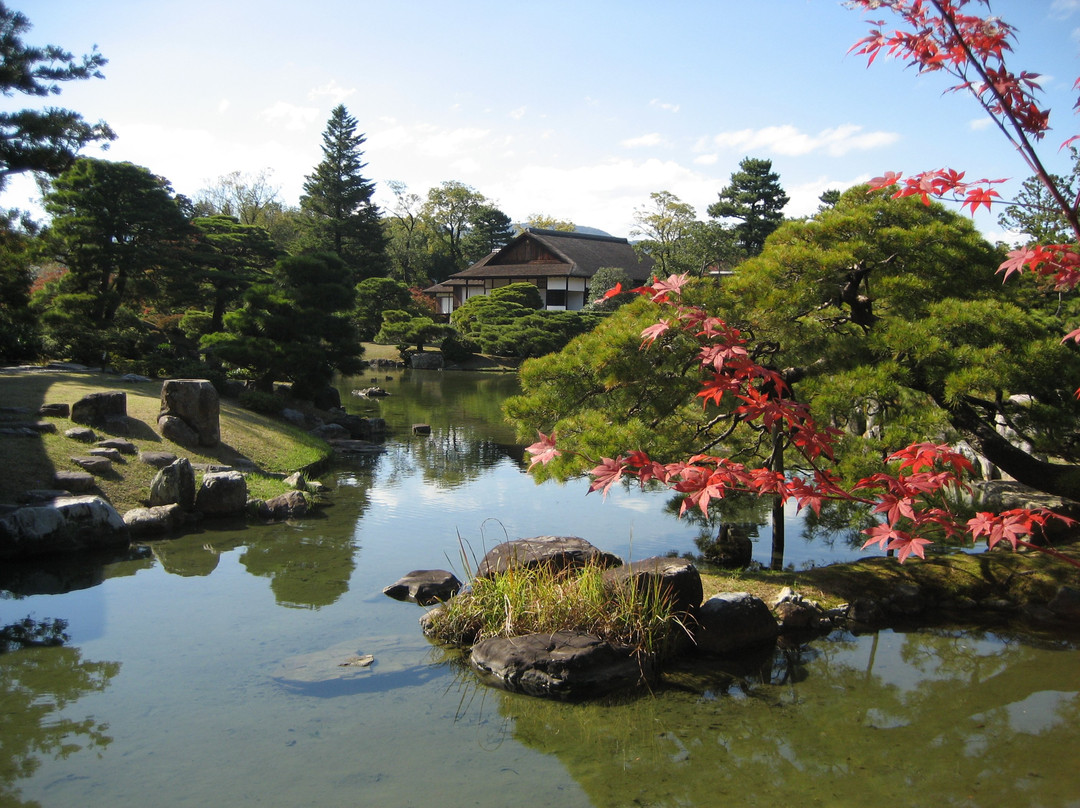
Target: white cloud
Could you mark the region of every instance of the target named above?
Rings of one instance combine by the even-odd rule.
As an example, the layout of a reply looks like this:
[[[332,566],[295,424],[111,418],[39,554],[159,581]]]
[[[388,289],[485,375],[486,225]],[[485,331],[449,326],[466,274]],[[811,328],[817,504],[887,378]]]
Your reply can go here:
[[[330,80],[327,84],[313,89],[308,93],[308,97],[313,100],[318,100],[322,98],[329,98],[335,107],[343,102],[349,97],[356,93],[355,88],[344,88],[338,85],[336,81]]]
[[[626,148],[656,147],[663,144],[664,140],[660,134],[654,132],[621,141],[620,145]]]
[[[230,107],[230,101],[227,99],[221,99],[218,103],[217,109],[220,114],[224,114]]]
[[[969,128],[974,131],[980,131],[988,128],[992,126],[994,122],[989,116],[973,119],[969,123]]]
[[[521,120],[525,115],[527,110],[527,106],[520,106],[509,113],[510,117],[516,120]]]
[[[649,102],[651,106],[666,111],[675,113],[679,111],[681,105],[663,102],[655,98]]]
[[[703,154],[696,157],[692,160],[696,164],[706,166],[714,165],[718,162],[719,156],[715,153],[708,154]]]
[[[732,150],[751,151],[758,150],[772,154],[791,156],[800,156],[820,151],[835,157],[843,156],[853,150],[869,150],[891,145],[899,139],[899,134],[885,131],[863,132],[863,127],[852,124],[844,124],[837,127],[825,129],[814,135],[808,134],[791,125],[770,126],[757,129],[745,129],[719,133],[712,138],[712,143],[718,147]]]
[[[320,110],[315,107],[303,107],[283,101],[279,101],[262,111],[262,115],[268,122],[283,125],[287,130],[300,131],[305,130],[320,119]]]
[[[1055,0],[1051,5],[1051,14],[1056,17],[1061,18],[1067,18],[1080,9],[1080,0]]]

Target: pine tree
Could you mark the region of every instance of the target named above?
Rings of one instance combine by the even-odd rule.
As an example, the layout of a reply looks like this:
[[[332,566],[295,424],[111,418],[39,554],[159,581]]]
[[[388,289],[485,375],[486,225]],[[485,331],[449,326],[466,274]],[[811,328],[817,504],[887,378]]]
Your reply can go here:
[[[362,146],[367,138],[361,133],[357,133],[357,122],[343,105],[339,105],[332,112],[323,135],[323,159],[306,179],[300,208],[308,219],[310,230],[304,245],[308,252],[331,252],[339,256],[359,278],[385,275],[388,265],[379,209],[373,202],[374,183],[363,176]]]
[[[750,257],[761,253],[766,238],[784,221],[782,210],[790,199],[780,186],[778,174],[772,171],[771,160],[746,157],[740,162],[738,171],[732,173],[730,184],[719,193],[719,199],[708,208],[708,214],[714,218],[730,218],[742,220],[733,227],[739,244]]]

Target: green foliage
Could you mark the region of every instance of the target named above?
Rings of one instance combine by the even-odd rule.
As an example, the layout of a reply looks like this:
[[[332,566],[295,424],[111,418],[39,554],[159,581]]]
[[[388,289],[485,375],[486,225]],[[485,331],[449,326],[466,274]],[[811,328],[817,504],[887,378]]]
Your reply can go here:
[[[359,339],[371,341],[378,332],[385,312],[389,310],[408,310],[412,307],[413,299],[410,289],[402,282],[388,278],[369,278],[360,282],[356,288],[356,305],[354,311],[354,320],[357,326]]]
[[[33,259],[31,239],[28,234],[17,231],[10,215],[0,218],[0,362],[7,364],[34,357],[40,349],[37,319],[30,307],[30,289],[33,278],[31,267]]]
[[[489,577],[473,577],[470,592],[460,594],[432,613],[428,627],[436,639],[449,644],[466,645],[491,637],[512,637],[532,633],[553,633],[559,631],[584,631],[617,644],[629,646],[646,655],[661,657],[670,652],[677,635],[683,628],[658,584],[645,587],[637,586],[631,578],[606,577],[604,567],[588,563],[584,568],[557,570],[545,565],[534,568],[514,568]]]
[[[115,140],[115,133],[103,122],[89,124],[76,112],[56,107],[0,112],[0,191],[9,176],[28,171],[56,175],[70,167],[80,149],[89,143]],[[25,43],[21,36],[32,28],[27,16],[0,3],[0,93],[6,97],[19,93],[35,97],[45,97],[60,93],[60,83],[102,77],[101,68],[108,62],[95,50],[78,60],[70,53],[54,45],[34,46]]]
[[[998,224],[1005,229],[1017,232],[1026,237],[1025,243],[1057,244],[1070,242],[1074,237],[1071,225],[1041,179],[1036,175],[1025,180],[1019,193],[998,217]],[[1080,150],[1074,147],[1071,151],[1073,162],[1073,169],[1069,178],[1051,174],[1049,178],[1061,191],[1066,199],[1075,200],[1077,183],[1080,178]]]
[[[97,325],[106,325],[125,301],[138,300],[144,305],[159,299],[187,280],[177,247],[190,235],[190,228],[167,181],[134,164],[82,158],[55,180],[45,198],[45,209],[54,217],[48,238],[51,250],[70,270],[60,283],[60,292],[91,295],[89,317]]]
[[[417,351],[423,351],[426,344],[439,341],[454,331],[451,326],[434,322],[431,317],[423,315],[417,316],[405,310],[389,310],[384,312],[382,325],[374,341],[381,344],[389,344],[401,346],[415,345]]]
[[[239,405],[244,408],[264,415],[279,415],[284,408],[284,402],[282,398],[274,393],[249,389],[243,391],[238,398]]]
[[[779,177],[772,169],[772,160],[746,157],[740,162],[738,171],[732,173],[730,184],[719,193],[718,201],[709,206],[708,213],[712,218],[740,220],[733,228],[739,245],[747,255],[757,255],[763,249],[766,238],[783,222],[783,209],[790,199],[779,184]]]
[[[279,261],[274,270],[275,284],[256,284],[245,292],[243,307],[225,315],[225,331],[205,335],[199,345],[209,356],[224,362],[237,372],[255,381],[259,389],[269,392],[274,381],[289,379],[299,395],[311,394],[329,382],[335,371],[350,373],[358,371],[362,349],[349,315],[355,294],[349,269],[335,254],[291,256]]]
[[[542,300],[538,289],[530,283],[516,283],[495,289],[490,294],[472,297],[451,315],[451,322],[466,343],[476,346],[478,352],[497,356],[518,357],[536,357],[558,350],[575,336],[594,328],[600,319],[600,315],[584,312],[552,311],[541,310]]]
[[[375,185],[363,176],[362,146],[367,138],[357,132],[357,122],[342,104],[332,111],[322,138],[323,159],[306,179],[300,204],[308,226],[304,249],[309,252],[331,252],[338,256],[354,271],[357,279],[383,275],[388,267],[379,210],[372,200]]]
[[[262,226],[242,223],[233,216],[217,214],[194,218],[192,222],[199,236],[198,245],[194,263],[198,271],[199,294],[209,303],[212,314],[210,331],[222,330],[224,313],[237,303],[245,290],[254,283],[269,280],[270,270],[279,253],[269,234]]]

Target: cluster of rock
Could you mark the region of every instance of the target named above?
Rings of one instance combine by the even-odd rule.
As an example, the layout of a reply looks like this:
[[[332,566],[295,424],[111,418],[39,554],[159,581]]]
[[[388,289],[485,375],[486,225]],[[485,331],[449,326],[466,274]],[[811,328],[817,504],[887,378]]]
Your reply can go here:
[[[545,566],[557,571],[595,564],[605,567],[605,579],[615,583],[627,581],[640,588],[655,588],[668,598],[685,631],[684,641],[677,645],[682,652],[710,655],[734,655],[774,643],[782,631],[793,630],[787,619],[798,611],[806,614],[797,620],[801,628],[828,628],[840,613],[829,613],[786,590],[777,605],[784,615],[778,618],[760,598],[746,592],[721,594],[704,600],[700,574],[692,562],[680,558],[656,557],[628,564],[579,537],[541,536],[504,542],[490,551],[477,566],[476,577],[494,576],[513,568]],[[578,630],[552,633],[487,638],[470,645],[469,663],[485,682],[515,692],[556,699],[579,699],[634,685],[657,673],[635,650]],[[445,570],[415,570],[383,590],[388,596],[425,605],[440,604],[420,618],[423,632],[434,639],[433,626],[443,605],[462,591],[461,582]]]
[[[118,435],[129,434],[134,428],[127,415],[126,392],[113,390],[91,393],[73,404],[45,404],[38,412],[39,416],[68,417],[79,426],[66,430],[65,436],[90,446],[85,453],[70,457],[75,468],[56,471],[52,488],[26,491],[24,505],[0,511],[0,559],[126,547],[131,539],[172,535],[203,518],[252,517],[269,522],[304,516],[322,490],[320,483],[307,481],[300,472],[284,479],[290,490],[267,501],[249,498],[245,475],[233,468],[192,464],[188,459],[166,451],[140,451],[134,443],[123,437],[99,438],[94,426]],[[220,442],[219,397],[210,381],[185,379],[164,381],[158,426],[163,436],[180,445],[210,447]],[[148,506],[133,509],[121,515],[96,491],[98,478],[116,473],[113,465],[127,463],[129,457],[159,469],[151,482]],[[35,422],[34,428],[18,423],[10,434],[56,432],[55,424]],[[196,469],[203,473],[197,482]]]

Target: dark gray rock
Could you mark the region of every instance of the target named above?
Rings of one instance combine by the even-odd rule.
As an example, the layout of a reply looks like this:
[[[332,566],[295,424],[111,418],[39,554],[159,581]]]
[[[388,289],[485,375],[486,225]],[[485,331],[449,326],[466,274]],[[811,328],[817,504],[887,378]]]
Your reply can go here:
[[[556,570],[584,567],[588,563],[595,563],[605,567],[619,566],[623,562],[618,557],[600,550],[582,538],[569,536],[540,536],[502,542],[486,554],[477,567],[476,575],[481,577],[490,576],[516,567],[529,568],[549,566]]]
[[[126,419],[126,394],[122,391],[103,391],[86,395],[72,405],[70,419],[76,423],[94,426],[108,426],[120,419]]]
[[[124,547],[128,542],[128,530],[122,518],[108,502],[97,496],[79,496],[57,499],[47,503],[22,507],[0,516],[0,558],[15,558],[90,550]]]
[[[83,471],[61,470],[54,474],[53,484],[58,488],[63,489],[72,493],[84,493],[93,490],[96,485],[96,481],[90,472]]]
[[[443,570],[413,570],[393,584],[384,588],[383,593],[396,600],[415,602],[425,606],[449,600],[461,589],[461,582],[453,573]]]
[[[151,481],[149,502],[151,507],[167,506],[175,504],[185,511],[190,511],[195,507],[196,489],[195,473],[188,458],[179,458],[166,467],[160,469]]]
[[[122,455],[138,455],[138,449],[136,445],[130,441],[122,438],[108,438],[97,442],[97,446],[103,448],[114,449]]]
[[[193,448],[199,446],[199,436],[195,429],[180,417],[173,415],[161,415],[158,419],[158,430],[165,439],[186,447]]]
[[[64,433],[66,437],[82,442],[87,443],[95,442],[98,436],[93,430],[85,427],[75,427],[67,430]]]
[[[144,537],[149,536],[161,536],[175,531],[183,526],[187,518],[183,508],[178,504],[172,504],[133,509],[123,514],[123,519],[132,536]]]
[[[699,651],[706,654],[726,654],[755,646],[774,642],[779,633],[779,628],[776,620],[766,604],[760,598],[745,592],[719,594],[706,600],[699,610],[694,635]]]
[[[334,387],[330,385],[326,385],[315,392],[312,398],[312,402],[317,409],[329,411],[341,407],[341,403],[340,392]]]
[[[177,455],[173,453],[164,451],[143,451],[139,453],[139,460],[148,465],[159,468],[163,468],[176,461]]]
[[[104,457],[87,456],[83,457],[72,457],[71,461],[83,469],[95,475],[99,475],[108,474],[113,472],[112,461]]]
[[[234,471],[208,472],[202,480],[196,496],[196,509],[205,515],[218,516],[240,515],[245,512],[247,501],[247,489],[246,480],[240,472]]]
[[[65,418],[70,416],[70,406],[66,403],[48,403],[42,405],[38,411],[38,415],[44,417],[58,417]]]
[[[280,521],[304,516],[309,511],[309,503],[303,492],[299,490],[292,490],[266,500],[266,518],[275,521]]]
[[[614,582],[632,580],[640,593],[657,590],[670,600],[675,612],[685,614],[695,611],[701,604],[703,599],[703,588],[700,574],[692,562],[680,558],[654,557],[605,570],[605,579]]]
[[[413,353],[410,358],[410,364],[413,369],[426,370],[442,370],[444,367],[444,359],[441,352],[429,351]]]
[[[1080,622],[1080,588],[1066,585],[1062,585],[1058,589],[1054,597],[1047,605],[1050,611],[1059,618],[1075,622]]]
[[[641,668],[631,648],[614,645],[593,635],[580,632],[557,632],[553,634],[532,634],[509,638],[489,638],[474,645],[470,654],[470,664],[486,682],[512,692],[562,700],[580,700],[637,684],[643,679]]]
[[[430,435],[431,431],[431,425],[424,423],[417,423],[412,425],[412,432],[416,435]]]
[[[184,422],[196,436],[196,446],[215,447],[220,441],[220,400],[217,391],[208,379],[170,379],[163,382],[161,394],[161,407],[158,420],[161,427],[162,417],[177,418]]]
[[[124,462],[123,458],[120,452],[113,448],[101,447],[99,446],[88,450],[88,454],[93,457],[101,457],[109,459],[112,463],[120,463]]]
[[[335,423],[324,423],[308,431],[311,435],[327,441],[334,440],[346,440],[351,438],[351,434],[347,428]]]

